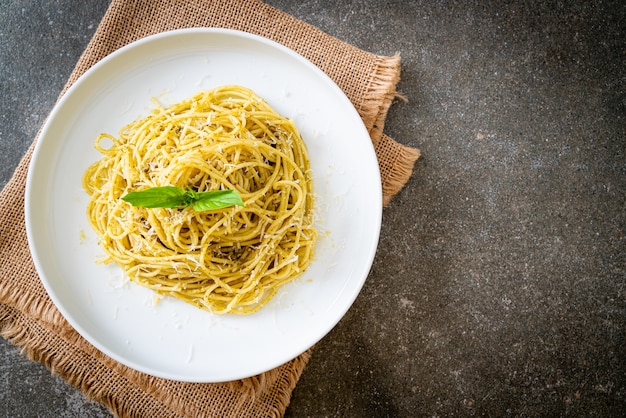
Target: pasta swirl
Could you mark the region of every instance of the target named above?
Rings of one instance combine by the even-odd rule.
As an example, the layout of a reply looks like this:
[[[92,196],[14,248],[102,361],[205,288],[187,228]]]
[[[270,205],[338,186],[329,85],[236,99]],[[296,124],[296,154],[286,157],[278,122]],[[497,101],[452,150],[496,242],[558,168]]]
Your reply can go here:
[[[274,295],[280,286],[301,274],[311,262],[317,236],[313,223],[313,197],[311,173],[306,147],[293,122],[279,115],[261,98],[249,89],[239,86],[226,86],[202,92],[165,109],[155,101],[156,108],[146,117],[137,120],[122,128],[118,137],[104,133],[97,138],[95,146],[103,157],[87,169],[83,178],[83,186],[90,196],[87,211],[89,222],[99,237],[99,243],[106,253],[105,262],[116,262],[132,280],[161,294],[173,296],[214,313],[248,314],[260,308]],[[120,199],[128,192],[169,185],[201,191],[228,189],[238,190],[246,206],[198,212],[189,207],[181,209],[134,207]]]

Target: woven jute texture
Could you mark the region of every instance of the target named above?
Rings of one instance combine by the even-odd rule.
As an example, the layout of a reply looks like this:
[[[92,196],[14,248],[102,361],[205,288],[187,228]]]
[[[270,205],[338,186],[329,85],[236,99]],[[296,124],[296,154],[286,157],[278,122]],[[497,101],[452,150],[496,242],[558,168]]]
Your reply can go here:
[[[29,252],[24,221],[24,187],[35,140],[0,195],[0,334],[20,347],[29,358],[40,362],[90,397],[105,405],[118,416],[127,417],[225,416],[248,417],[282,416],[287,408],[293,390],[310,357],[311,350],[275,369],[247,379],[216,384],[183,383],[152,377],[125,367],[100,352],[84,340],[65,320],[50,300],[38,277]],[[369,132],[378,158],[383,187],[383,204],[387,204],[407,181],[419,156],[418,150],[403,146],[383,133],[385,116],[395,96],[400,70],[400,56],[378,56],[361,50],[339,40],[287,14],[256,0],[144,0],[113,0],[101,23],[66,84],[64,91],[94,64],[110,53],[131,42],[149,35],[169,30],[193,27],[218,27],[242,30],[269,38],[291,48],[316,64],[336,82],[355,106]]]

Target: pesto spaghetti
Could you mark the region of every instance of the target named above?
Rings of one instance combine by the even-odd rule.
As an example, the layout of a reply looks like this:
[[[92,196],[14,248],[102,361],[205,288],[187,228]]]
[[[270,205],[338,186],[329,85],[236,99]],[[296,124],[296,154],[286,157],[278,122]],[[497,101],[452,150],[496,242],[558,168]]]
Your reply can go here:
[[[147,117],[139,119],[122,128],[118,136],[101,134],[94,145],[103,157],[87,169],[83,178],[83,186],[90,196],[87,211],[89,222],[99,237],[99,243],[106,253],[104,261],[118,263],[130,279],[161,294],[173,296],[214,313],[248,314],[260,308],[274,295],[280,286],[301,274],[311,262],[317,235],[313,222],[313,197],[311,173],[306,147],[293,122],[281,116],[251,90],[240,86],[225,86],[197,94],[172,106],[164,107],[155,102],[155,107]],[[154,208],[136,207],[121,199],[128,193],[164,186],[171,186],[195,192],[218,190],[236,190],[245,205],[196,212],[191,206],[183,208]]]

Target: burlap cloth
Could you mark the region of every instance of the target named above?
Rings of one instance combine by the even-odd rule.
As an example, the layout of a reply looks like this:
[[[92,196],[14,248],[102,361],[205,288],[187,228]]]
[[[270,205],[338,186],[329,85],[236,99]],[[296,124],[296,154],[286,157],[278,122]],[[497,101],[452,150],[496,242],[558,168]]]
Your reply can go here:
[[[87,395],[110,408],[116,415],[134,417],[209,416],[263,417],[284,415],[292,392],[310,356],[310,350],[284,365],[256,377],[221,384],[201,384],[177,382],[152,377],[132,370],[110,359],[85,341],[64,319],[50,300],[39,279],[30,257],[24,223],[24,192],[27,169],[32,153],[32,145],[0,195],[0,253],[2,257],[0,268],[0,330],[2,336],[22,348],[28,357],[42,363]],[[395,86],[399,79],[400,67],[399,56],[378,56],[353,47],[287,14],[256,0],[190,0],[186,1],[166,0],[113,0],[96,32],[77,64],[66,85],[66,89],[91,66],[110,53],[131,42],[151,34],[187,27],[222,27],[246,31],[272,39],[300,53],[321,68],[339,85],[355,106],[368,129],[378,157],[381,172],[385,205],[407,180],[420,151],[400,145],[382,132],[387,111],[396,94]]]

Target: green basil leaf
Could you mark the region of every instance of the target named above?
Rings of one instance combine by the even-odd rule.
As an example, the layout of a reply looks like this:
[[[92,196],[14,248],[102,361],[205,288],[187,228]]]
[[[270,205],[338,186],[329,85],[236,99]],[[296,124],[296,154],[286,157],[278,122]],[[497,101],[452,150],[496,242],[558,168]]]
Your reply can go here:
[[[139,206],[147,208],[164,208],[187,207],[191,202],[185,190],[174,186],[164,186],[160,187],[155,187],[139,191],[130,192],[121,198],[134,206]]]
[[[234,190],[215,190],[217,191],[194,192],[194,199],[191,203],[194,210],[197,211],[202,211],[219,209],[235,205],[244,206],[242,199],[238,192]]]
[[[173,186],[162,186],[129,193],[121,198],[134,206],[139,206],[147,208],[183,208],[192,205],[194,210],[198,211],[202,211],[219,209],[235,205],[245,206],[238,192],[234,190],[221,190],[201,192],[197,192],[191,189],[186,190]]]

